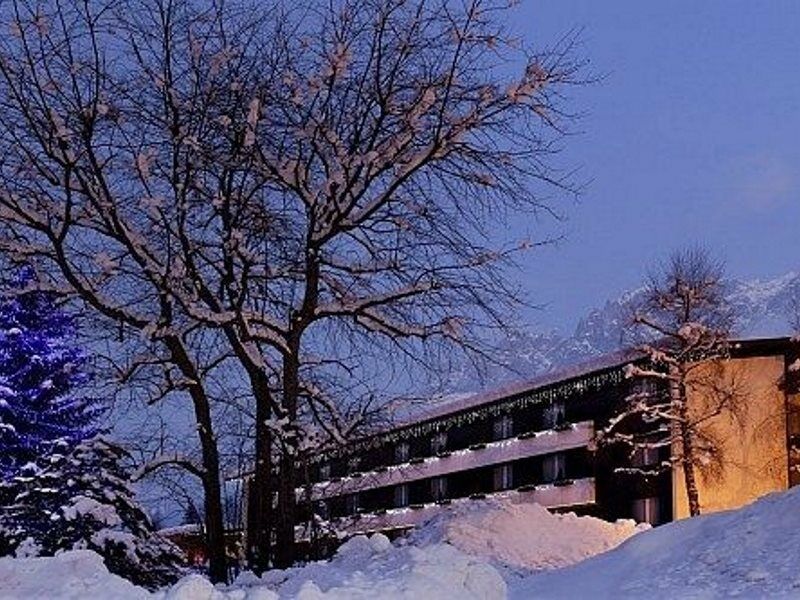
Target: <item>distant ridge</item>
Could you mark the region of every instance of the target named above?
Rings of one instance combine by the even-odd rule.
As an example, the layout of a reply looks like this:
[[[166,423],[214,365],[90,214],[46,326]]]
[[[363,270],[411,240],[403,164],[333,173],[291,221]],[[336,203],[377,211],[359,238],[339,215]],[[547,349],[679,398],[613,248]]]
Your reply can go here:
[[[482,383],[467,369],[453,375],[453,391],[477,390],[543,375],[618,350],[631,341],[626,333],[627,323],[633,307],[641,296],[643,289],[636,289],[624,293],[616,299],[606,302],[603,307],[592,310],[580,319],[573,333],[567,336],[555,331],[544,333],[521,329],[501,344],[501,359],[507,369],[496,368]],[[800,274],[793,272],[772,279],[730,280],[727,297],[739,318],[735,331],[737,337],[761,337],[785,335],[790,332],[790,321],[794,302],[800,301]]]

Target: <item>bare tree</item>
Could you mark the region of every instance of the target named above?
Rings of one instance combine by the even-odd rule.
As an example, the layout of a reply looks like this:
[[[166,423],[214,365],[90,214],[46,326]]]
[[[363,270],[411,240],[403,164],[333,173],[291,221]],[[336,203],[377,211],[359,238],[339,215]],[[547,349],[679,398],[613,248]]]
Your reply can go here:
[[[339,1],[299,9],[279,4],[255,11],[247,2],[219,4],[173,0],[91,3],[14,0],[2,15],[8,35],[0,41],[0,248],[15,260],[34,264],[41,273],[41,286],[81,301],[109,329],[142,342],[113,365],[121,383],[141,382],[154,406],[177,394],[190,398],[196,424],[200,463],[175,452],[162,453],[142,467],[142,474],[167,466],[183,468],[202,480],[212,579],[225,580],[221,488],[221,407],[230,407],[243,420],[254,464],[247,542],[248,564],[257,571],[293,562],[299,454],[320,445],[342,443],[385,413],[389,376],[408,382],[421,370],[441,368],[454,349],[484,356],[483,332],[504,326],[506,313],[522,300],[507,271],[530,242],[498,243],[491,229],[504,227],[507,215],[550,210],[543,200],[553,189],[571,191],[570,178],[551,167],[568,116],[559,109],[565,88],[577,82],[570,37],[553,49],[532,53],[502,35],[506,2],[472,0],[462,3],[389,0]],[[272,529],[277,533],[276,555],[272,557]]]
[[[694,516],[701,512],[696,470],[703,468],[710,476],[722,466],[721,442],[707,425],[711,420],[725,413],[740,421],[744,408],[742,382],[733,374],[725,373],[721,363],[729,353],[729,336],[734,323],[734,316],[725,299],[724,271],[721,264],[713,260],[705,250],[694,248],[675,252],[666,264],[661,265],[650,275],[642,301],[637,306],[631,327],[642,330],[653,341],[640,345],[646,361],[628,366],[626,376],[637,383],[621,410],[598,435],[601,443],[627,445],[636,464],[630,470],[651,475],[678,466],[683,472],[690,514]],[[643,454],[656,453],[667,448],[669,458],[653,462],[639,460]]]
[[[34,264],[42,275],[41,286],[80,300],[103,323],[144,340],[142,352],[133,355],[119,371],[120,383],[154,371],[160,378],[151,401],[155,403],[181,392],[191,400],[201,462],[173,453],[159,457],[143,470],[176,465],[201,479],[204,490],[204,510],[212,580],[226,579],[218,438],[209,391],[209,371],[254,345],[239,335],[238,315],[226,313],[219,307],[231,282],[228,264],[239,248],[231,236],[236,219],[246,219],[256,227],[267,217],[260,194],[263,184],[248,176],[252,163],[238,154],[241,145],[220,122],[222,107],[235,107],[241,93],[236,89],[237,69],[250,69],[244,60],[229,61],[228,45],[249,43],[240,15],[209,7],[193,9],[188,3],[156,2],[131,3],[39,2],[17,1],[3,7],[3,29],[9,33],[0,44],[0,134],[3,156],[0,166],[1,248],[15,260]],[[195,341],[210,329],[231,342],[221,357],[206,354]],[[243,128],[247,116],[230,110],[233,122]]]
[[[342,1],[298,16],[289,15],[271,47],[269,69],[280,74],[253,104],[261,107],[253,138],[258,164],[270,177],[296,235],[288,268],[295,276],[273,287],[269,304],[286,313],[279,415],[297,424],[303,396],[316,425],[330,433],[336,410],[322,400],[329,394],[308,393],[301,385],[303,357],[324,347],[325,338],[337,341],[321,355],[347,370],[364,369],[364,347],[383,357],[383,364],[404,355],[418,364],[431,364],[431,357],[444,347],[480,352],[480,329],[503,326],[507,308],[519,301],[518,292],[505,275],[515,253],[528,247],[525,241],[498,248],[486,233],[506,211],[545,209],[540,195],[544,186],[569,186],[545,161],[564,118],[558,107],[559,91],[574,81],[577,66],[570,57],[570,41],[548,53],[528,54],[517,51],[501,34],[504,4],[477,0],[464,3],[373,0],[366,2]],[[295,469],[300,434],[281,437],[277,564],[291,563],[297,480]],[[521,63],[521,73],[503,77],[498,69],[504,61]],[[357,365],[342,359],[342,352],[360,357]]]

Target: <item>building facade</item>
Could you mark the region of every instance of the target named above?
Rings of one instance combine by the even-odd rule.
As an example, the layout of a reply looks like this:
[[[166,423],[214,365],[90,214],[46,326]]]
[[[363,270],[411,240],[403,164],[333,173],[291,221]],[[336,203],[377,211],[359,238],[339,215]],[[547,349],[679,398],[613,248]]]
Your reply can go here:
[[[643,382],[625,378],[626,366],[645,359],[634,351],[615,353],[571,369],[513,386],[439,405],[393,428],[316,457],[306,467],[308,482],[298,493],[303,521],[310,521],[313,512],[345,534],[380,531],[391,534],[406,531],[450,504],[501,495],[513,502],[536,502],[553,510],[570,510],[607,519],[628,518],[659,524],[687,515],[682,475],[677,469],[644,476],[637,469],[669,461],[670,447],[641,451],[596,445],[596,435],[625,405],[626,398]],[[723,412],[708,421],[709,432],[723,441],[725,461],[710,478],[700,477],[701,504],[704,512],[737,507],[765,494],[800,483],[800,412],[798,344],[786,338],[739,341],[733,344],[729,358],[714,363],[719,377],[735,379],[744,398],[743,408],[734,415]],[[689,404],[711,401],[690,391]]]

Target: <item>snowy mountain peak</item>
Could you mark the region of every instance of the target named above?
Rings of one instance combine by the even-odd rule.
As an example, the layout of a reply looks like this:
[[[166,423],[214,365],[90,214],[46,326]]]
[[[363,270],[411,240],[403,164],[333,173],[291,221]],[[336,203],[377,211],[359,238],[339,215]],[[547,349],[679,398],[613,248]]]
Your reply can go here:
[[[625,345],[627,329],[632,309],[645,288],[638,288],[623,293],[618,298],[607,301],[602,307],[590,311],[580,319],[571,335],[564,335],[554,331],[543,333],[522,329],[503,345],[502,357],[509,370],[492,377],[485,385],[492,386],[523,377],[527,378],[590,359],[616,350]],[[727,298],[738,317],[735,335],[742,337],[762,337],[788,335],[791,331],[790,324],[795,304],[800,301],[800,273],[791,272],[773,279],[730,280]],[[474,389],[481,386],[473,381],[460,381],[455,385],[459,389]]]

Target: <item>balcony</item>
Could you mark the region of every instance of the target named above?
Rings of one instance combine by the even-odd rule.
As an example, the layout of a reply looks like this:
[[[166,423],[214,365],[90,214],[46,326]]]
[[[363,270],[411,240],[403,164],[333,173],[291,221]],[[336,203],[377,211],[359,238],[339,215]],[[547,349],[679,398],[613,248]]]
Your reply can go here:
[[[339,533],[349,535],[372,533],[380,531],[402,530],[413,528],[449,508],[432,502],[421,505],[387,510],[379,513],[369,513],[338,519],[333,524]],[[524,491],[512,490],[485,495],[491,499],[500,499],[513,503],[537,503],[550,509],[589,505],[595,502],[595,478],[585,478],[573,481],[565,485],[546,484],[533,487]],[[468,498],[451,500],[447,504],[454,506],[476,501]]]
[[[316,500],[330,498],[372,489],[390,486],[513,461],[533,456],[548,454],[587,446],[594,435],[594,429],[592,421],[585,421],[559,431],[547,430],[453,452],[447,455],[416,459],[415,464],[405,463],[361,474],[357,477],[344,477],[337,481],[326,481],[314,485],[312,491],[312,499]]]

